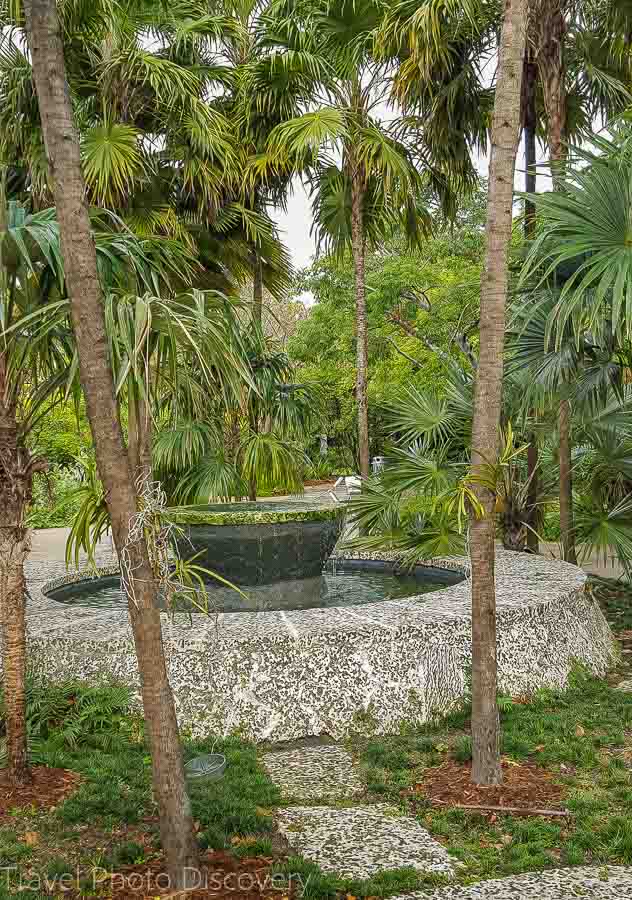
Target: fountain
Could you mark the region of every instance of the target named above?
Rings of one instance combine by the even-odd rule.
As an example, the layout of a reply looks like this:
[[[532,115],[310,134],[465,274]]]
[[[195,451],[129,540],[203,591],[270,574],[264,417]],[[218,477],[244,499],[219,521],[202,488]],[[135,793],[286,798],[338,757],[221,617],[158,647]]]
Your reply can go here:
[[[259,741],[284,741],[324,734],[339,739],[354,733],[371,734],[392,733],[418,726],[459,707],[468,693],[471,662],[471,601],[467,559],[437,559],[406,574],[398,570],[391,553],[340,558],[321,575],[272,581],[242,588],[248,603],[233,589],[220,588],[218,596],[228,592],[224,613],[163,617],[163,641],[180,724],[196,735],[241,733]],[[506,695],[524,696],[542,687],[563,688],[578,662],[601,674],[613,661],[615,650],[612,635],[595,599],[584,590],[585,574],[574,566],[534,555],[498,550],[496,564],[499,688]],[[75,678],[91,682],[121,680],[137,691],[139,684],[134,642],[116,568],[73,574],[60,570],[56,579],[49,568],[36,563],[29,577],[29,657],[33,672],[50,683]],[[283,523],[258,523],[262,530]]]
[[[180,556],[184,559],[194,557],[195,563],[214,575],[206,578],[204,603],[209,612],[252,612],[358,606],[381,601],[426,594],[462,580],[462,574],[441,569],[419,566],[409,572],[399,571],[392,563],[330,558],[341,532],[343,509],[339,504],[319,504],[288,501],[206,505],[179,509],[171,515],[179,530],[177,540]],[[71,582],[48,591],[49,596],[61,603],[101,608],[120,608],[125,602],[118,573],[94,579]]]
[[[255,586],[283,580],[319,577],[340,535],[342,512],[340,505],[306,503],[298,501],[257,502],[207,505],[182,508],[175,512],[172,519],[183,531],[177,542],[181,558],[197,553],[197,563],[235,584]]]

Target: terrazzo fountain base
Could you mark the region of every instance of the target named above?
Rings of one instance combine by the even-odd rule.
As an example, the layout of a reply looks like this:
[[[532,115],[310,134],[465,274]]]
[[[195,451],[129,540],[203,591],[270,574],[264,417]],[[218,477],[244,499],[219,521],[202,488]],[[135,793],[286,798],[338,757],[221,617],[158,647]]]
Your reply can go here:
[[[197,735],[238,731],[251,739],[280,741],[324,734],[339,739],[350,733],[381,734],[424,723],[457,707],[466,693],[471,657],[470,583],[466,580],[425,596],[379,602],[364,607],[221,614],[211,619],[195,614],[192,628],[186,615],[173,622],[165,614],[162,618],[165,650],[180,723]],[[505,695],[528,695],[540,687],[563,687],[577,662],[601,675],[616,657],[612,634],[595,600],[584,591],[585,573],[572,565],[531,555],[498,551],[497,568],[499,688]],[[138,676],[132,636],[125,611],[61,605],[46,596],[43,589],[78,576],[65,576],[63,566],[37,565],[28,567],[30,601],[28,605],[29,657],[36,673],[48,679],[119,679],[137,688]],[[432,560],[432,565],[459,569],[465,560]]]

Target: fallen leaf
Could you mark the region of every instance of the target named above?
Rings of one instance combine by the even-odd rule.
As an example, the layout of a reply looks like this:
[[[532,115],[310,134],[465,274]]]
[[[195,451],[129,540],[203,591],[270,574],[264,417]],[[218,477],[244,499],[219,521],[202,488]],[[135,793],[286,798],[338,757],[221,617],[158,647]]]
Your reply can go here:
[[[583,727],[579,724],[576,727],[575,731],[575,735],[578,737],[584,737],[585,735],[585,731]]]
[[[27,831],[24,836],[24,841],[27,846],[36,846],[39,842],[39,833],[32,831]]]

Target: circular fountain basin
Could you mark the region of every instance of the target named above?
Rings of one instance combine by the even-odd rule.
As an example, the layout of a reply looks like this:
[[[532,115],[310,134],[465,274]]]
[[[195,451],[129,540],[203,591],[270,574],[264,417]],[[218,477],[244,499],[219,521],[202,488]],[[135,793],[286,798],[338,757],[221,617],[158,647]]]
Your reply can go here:
[[[238,590],[216,582],[208,582],[206,595],[199,595],[198,603],[203,604],[209,613],[284,611],[319,608],[346,608],[412,597],[422,600],[424,596],[462,580],[463,574],[435,567],[418,566],[410,571],[403,571],[384,561],[340,560],[326,572],[314,577],[282,580],[252,585],[245,584]],[[83,607],[87,610],[125,608],[126,599],[121,589],[119,574],[73,582],[48,590],[47,595],[58,602]],[[201,611],[200,605],[176,603],[176,611]]]
[[[388,597],[362,604],[184,616],[162,616],[165,655],[180,725],[196,736],[238,732],[258,741],[282,741],[324,734],[340,739],[352,733],[389,734],[420,725],[458,708],[469,695],[471,664],[471,588],[465,559],[428,560],[428,565],[447,570],[462,579],[422,596]],[[604,673],[616,657],[616,643],[596,600],[584,588],[586,575],[575,566],[535,555],[497,550],[496,579],[499,690],[506,695],[525,697],[544,687],[563,688],[578,663],[597,673]],[[119,680],[139,691],[139,677],[133,636],[124,604],[100,608],[54,601],[49,595],[63,584],[86,580],[86,573],[68,575],[64,566],[32,562],[28,567],[28,610],[29,662],[35,674],[51,683],[74,678],[93,682]],[[116,568],[101,569],[99,575],[116,574]],[[366,553],[357,564],[367,565]]]
[[[185,559],[195,554],[197,564],[237,585],[261,585],[288,579],[300,579],[319,576],[339,537],[342,523],[342,509],[340,505],[307,503],[299,501],[264,501],[260,502],[203,505],[176,510],[172,518],[182,531],[177,540],[180,555]]]

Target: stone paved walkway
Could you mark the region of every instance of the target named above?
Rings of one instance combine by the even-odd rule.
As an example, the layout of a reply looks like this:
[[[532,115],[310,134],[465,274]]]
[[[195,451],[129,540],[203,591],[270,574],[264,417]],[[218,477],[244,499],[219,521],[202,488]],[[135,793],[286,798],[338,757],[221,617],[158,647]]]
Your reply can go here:
[[[448,887],[438,889],[430,895],[433,900],[580,900],[625,900],[632,897],[632,867],[577,867],[579,868],[553,870],[483,882],[466,887]],[[392,900],[429,900],[428,893],[417,892],[390,898]]]
[[[283,797],[287,800],[298,801],[331,799],[336,800],[348,799],[361,795],[365,790],[363,782],[354,767],[351,755],[344,749],[336,745],[322,745],[267,753],[262,756],[262,760],[271,777],[279,787]]]
[[[325,871],[353,878],[366,878],[381,871],[403,867],[412,867],[422,872],[452,876],[456,868],[446,850],[414,819],[385,804],[338,809],[323,806],[309,807],[291,807],[280,810],[278,814],[279,830],[295,851],[317,864]]]
[[[358,805],[342,808],[327,806],[286,806],[278,811],[278,829],[294,851],[319,865],[324,871],[351,878],[368,878],[381,871],[402,867],[412,867],[422,872],[454,877],[460,864],[413,818],[386,804]],[[632,867],[599,867],[595,866],[552,870],[481,882],[467,887],[453,886],[401,895],[390,900],[538,900],[632,900]],[[338,801],[359,797],[364,789],[349,752],[336,745],[319,745],[263,754],[263,763],[285,798],[297,801],[321,800]]]

